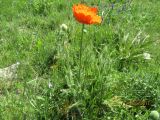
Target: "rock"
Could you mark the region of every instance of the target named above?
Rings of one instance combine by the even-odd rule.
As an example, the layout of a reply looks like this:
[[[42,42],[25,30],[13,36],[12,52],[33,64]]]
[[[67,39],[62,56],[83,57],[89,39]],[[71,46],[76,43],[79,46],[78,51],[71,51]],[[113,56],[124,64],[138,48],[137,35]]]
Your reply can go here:
[[[17,69],[20,64],[19,62],[16,63],[11,65],[5,68],[0,69],[0,78],[6,79],[10,79],[11,80],[17,78]]]

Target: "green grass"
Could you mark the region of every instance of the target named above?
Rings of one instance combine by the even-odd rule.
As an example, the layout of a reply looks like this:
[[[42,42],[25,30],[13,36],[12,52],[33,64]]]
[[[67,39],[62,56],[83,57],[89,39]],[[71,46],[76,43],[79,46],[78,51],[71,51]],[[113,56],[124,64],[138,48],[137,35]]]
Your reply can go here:
[[[99,16],[104,11],[102,24],[98,25],[86,25],[85,28],[88,32],[84,33],[83,46],[81,78],[79,81],[78,70],[79,72],[79,45],[82,25],[75,20],[72,14],[72,5],[78,3],[78,0],[67,1],[61,0],[0,0],[0,69],[20,61],[20,66],[18,70],[18,78],[12,81],[0,78],[0,120],[31,120],[35,119],[40,120],[80,120],[78,119],[88,120],[147,120],[151,110],[156,110],[160,112],[160,81],[160,30],[160,8],[160,1],[156,0],[135,0],[125,6],[124,5],[125,0],[116,1],[112,11],[110,0],[90,0],[90,2],[85,2],[89,5],[98,6],[99,10]],[[142,53],[147,53],[151,54],[151,60],[145,60]],[[60,30],[60,25],[64,23],[68,26],[68,31]],[[149,101],[149,103],[142,106],[144,100]],[[139,100],[141,104],[136,105],[135,100]]]

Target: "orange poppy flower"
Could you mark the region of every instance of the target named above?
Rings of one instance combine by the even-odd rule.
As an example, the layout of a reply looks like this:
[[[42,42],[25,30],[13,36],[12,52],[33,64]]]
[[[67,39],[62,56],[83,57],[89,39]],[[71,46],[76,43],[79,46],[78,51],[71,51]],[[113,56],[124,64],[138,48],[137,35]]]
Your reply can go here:
[[[102,20],[100,16],[97,15],[98,9],[96,8],[86,6],[82,4],[77,4],[79,5],[74,5],[72,9],[73,10],[73,14],[76,20],[81,23],[86,24],[97,24],[101,23]]]

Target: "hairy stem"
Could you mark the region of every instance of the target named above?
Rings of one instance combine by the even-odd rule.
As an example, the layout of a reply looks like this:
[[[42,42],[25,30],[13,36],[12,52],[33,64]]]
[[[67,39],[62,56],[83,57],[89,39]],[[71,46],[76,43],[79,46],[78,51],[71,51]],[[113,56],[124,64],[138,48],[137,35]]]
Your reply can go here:
[[[84,30],[83,32],[84,28],[84,24],[83,23],[81,33],[81,37],[79,47],[80,47],[79,54],[79,80],[81,80],[81,74],[82,64],[81,66],[82,60],[82,55],[83,41],[83,36]]]

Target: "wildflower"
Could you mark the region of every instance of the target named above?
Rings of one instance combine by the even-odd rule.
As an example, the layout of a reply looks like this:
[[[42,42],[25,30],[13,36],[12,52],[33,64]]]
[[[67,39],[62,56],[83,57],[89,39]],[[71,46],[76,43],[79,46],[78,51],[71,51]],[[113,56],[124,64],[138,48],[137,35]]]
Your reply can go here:
[[[89,7],[83,4],[77,4],[79,5],[74,5],[72,9],[73,10],[73,14],[76,20],[81,23],[84,24],[97,24],[101,23],[102,20],[100,16],[97,15],[98,9],[93,7]]]
[[[149,60],[151,59],[151,57],[149,53],[143,53],[144,59]]]
[[[72,8],[73,14],[76,20],[80,23],[82,23],[82,29],[81,36],[79,44],[80,49],[79,50],[79,80],[77,81],[78,85],[78,87],[79,85],[80,87],[79,82],[81,79],[81,67],[82,67],[81,63],[83,48],[83,33],[87,32],[84,28],[85,24],[98,24],[102,22],[102,20],[101,16],[99,16],[97,15],[98,11],[98,9],[93,7],[89,7],[83,4],[77,4],[79,5],[74,5]]]
[[[61,24],[60,27],[61,30],[67,31],[68,30],[68,26],[65,24]]]

